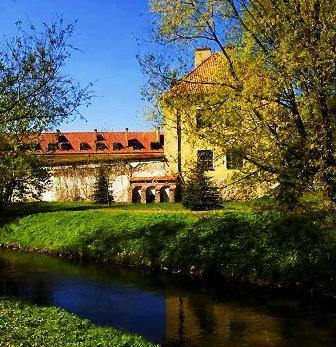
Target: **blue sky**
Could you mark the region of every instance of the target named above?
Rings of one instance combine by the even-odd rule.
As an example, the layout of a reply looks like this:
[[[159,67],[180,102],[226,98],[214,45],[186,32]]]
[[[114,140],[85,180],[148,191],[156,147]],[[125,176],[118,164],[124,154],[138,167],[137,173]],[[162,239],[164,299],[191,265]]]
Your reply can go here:
[[[73,56],[67,67],[67,71],[77,80],[85,84],[91,81],[95,82],[94,90],[97,96],[88,109],[81,109],[86,121],[78,119],[60,127],[64,131],[90,131],[96,128],[103,130],[123,130],[126,126],[131,130],[141,130],[151,127],[142,120],[143,107],[140,92],[144,80],[137,62],[136,57],[139,50],[137,46],[136,38],[143,38],[150,29],[150,17],[148,5],[148,0],[0,0],[0,30],[1,36],[10,36],[15,28],[14,23],[18,20],[25,22],[29,21],[37,25],[43,21],[49,22],[62,15],[66,22],[78,21],[76,33],[73,40],[74,45],[82,50]]]

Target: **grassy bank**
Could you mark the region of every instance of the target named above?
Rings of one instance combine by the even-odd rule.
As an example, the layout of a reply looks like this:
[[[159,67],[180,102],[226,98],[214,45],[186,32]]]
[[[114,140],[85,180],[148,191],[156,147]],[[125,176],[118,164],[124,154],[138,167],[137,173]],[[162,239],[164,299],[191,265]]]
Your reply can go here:
[[[0,229],[0,243],[6,246],[10,245],[29,250],[40,250],[59,255],[75,257],[94,258],[99,260],[138,265],[162,267],[174,272],[191,273],[198,275],[202,273],[211,273],[220,274],[227,278],[286,286],[300,286],[330,292],[336,292],[334,281],[336,277],[336,231],[334,222],[317,215],[292,213],[283,214],[270,210],[262,212],[251,208],[250,204],[244,208],[232,206],[224,211],[206,214],[191,214],[178,207],[177,211],[167,209],[154,212],[147,207],[148,210],[139,210],[135,207],[123,210],[119,208],[73,210],[38,213],[23,216],[14,221],[3,225]]]
[[[80,318],[63,310],[52,307],[40,307],[28,304],[21,301],[6,299],[0,299],[0,329],[1,333],[0,346],[62,346],[86,346],[95,347],[99,346],[128,347],[149,347],[154,345],[140,337],[112,328],[105,328],[96,326],[88,321]]]

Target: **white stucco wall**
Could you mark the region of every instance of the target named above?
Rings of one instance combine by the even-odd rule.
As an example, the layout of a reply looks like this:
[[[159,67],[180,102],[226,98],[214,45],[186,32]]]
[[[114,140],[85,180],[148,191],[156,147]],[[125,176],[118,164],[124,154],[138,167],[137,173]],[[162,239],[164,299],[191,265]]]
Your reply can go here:
[[[42,201],[68,201],[81,199],[84,200],[90,200],[92,195],[93,188],[95,181],[95,176],[98,166],[97,164],[88,164],[86,165],[76,165],[57,167],[51,168],[52,178],[52,183],[50,188],[42,196]],[[134,161],[122,164],[118,163],[118,167],[111,165],[111,169],[109,174],[111,186],[115,202],[127,202],[131,177],[151,177],[164,176],[166,171],[166,165],[162,158],[154,160]]]

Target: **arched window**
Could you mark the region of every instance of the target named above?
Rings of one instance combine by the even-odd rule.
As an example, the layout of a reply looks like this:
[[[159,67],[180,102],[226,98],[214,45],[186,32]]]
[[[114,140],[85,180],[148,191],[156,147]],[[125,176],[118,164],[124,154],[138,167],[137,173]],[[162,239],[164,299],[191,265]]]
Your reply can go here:
[[[155,202],[155,187],[151,186],[146,189],[146,203],[151,203]]]
[[[141,186],[137,186],[132,189],[132,203],[141,203]]]
[[[169,187],[167,186],[165,186],[160,189],[160,201],[161,203],[165,203],[170,202],[169,195]]]

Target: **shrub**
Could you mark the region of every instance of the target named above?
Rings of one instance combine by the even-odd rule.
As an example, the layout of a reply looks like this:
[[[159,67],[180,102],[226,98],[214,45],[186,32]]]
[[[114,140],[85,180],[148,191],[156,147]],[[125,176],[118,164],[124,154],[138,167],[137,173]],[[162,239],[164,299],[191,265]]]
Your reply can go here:
[[[110,204],[114,202],[114,200],[113,196],[111,192],[108,176],[106,172],[106,169],[102,166],[100,166],[97,172],[96,180],[94,186],[93,199],[95,203],[100,204]]]
[[[193,171],[189,180],[186,184],[183,190],[183,205],[187,208],[195,211],[210,210],[218,209],[222,208],[223,201],[218,188],[213,183],[209,177],[207,176],[202,167],[198,165]]]

